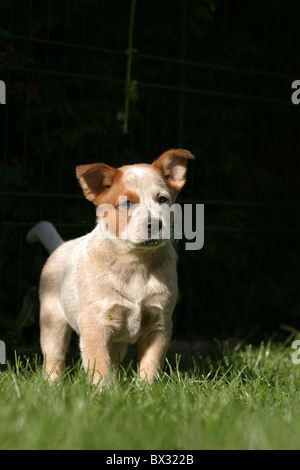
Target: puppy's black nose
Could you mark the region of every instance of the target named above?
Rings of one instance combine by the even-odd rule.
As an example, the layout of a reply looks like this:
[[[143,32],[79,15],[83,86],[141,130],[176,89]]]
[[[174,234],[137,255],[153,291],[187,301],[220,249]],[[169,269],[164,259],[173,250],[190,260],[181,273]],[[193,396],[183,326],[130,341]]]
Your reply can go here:
[[[150,218],[149,218],[145,221],[144,226],[145,230],[147,230],[149,235],[152,234],[152,235],[156,234],[161,231],[162,227],[162,221],[158,219]]]

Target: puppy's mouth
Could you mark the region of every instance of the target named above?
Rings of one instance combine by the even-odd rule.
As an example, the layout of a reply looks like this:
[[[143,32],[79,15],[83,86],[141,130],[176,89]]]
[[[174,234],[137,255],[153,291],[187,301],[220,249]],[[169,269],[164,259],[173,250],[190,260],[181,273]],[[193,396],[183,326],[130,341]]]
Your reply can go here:
[[[141,247],[150,248],[156,247],[164,243],[167,240],[160,238],[158,239],[149,239],[143,240],[143,241],[138,243],[137,246]]]

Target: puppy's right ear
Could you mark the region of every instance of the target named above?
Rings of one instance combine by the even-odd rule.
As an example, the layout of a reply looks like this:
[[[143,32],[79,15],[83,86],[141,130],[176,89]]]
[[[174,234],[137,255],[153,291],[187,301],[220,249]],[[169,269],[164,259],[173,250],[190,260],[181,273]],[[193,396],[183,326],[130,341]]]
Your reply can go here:
[[[96,163],[94,164],[81,165],[76,167],[76,175],[79,181],[84,193],[85,197],[96,205],[97,205],[97,197],[107,190],[113,183],[117,175],[118,170],[103,163]]]

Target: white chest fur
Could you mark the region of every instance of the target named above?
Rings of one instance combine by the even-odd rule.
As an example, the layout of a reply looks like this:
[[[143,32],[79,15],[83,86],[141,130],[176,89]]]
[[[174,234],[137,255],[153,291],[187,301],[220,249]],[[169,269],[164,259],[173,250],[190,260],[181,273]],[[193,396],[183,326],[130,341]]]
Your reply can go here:
[[[174,297],[174,293],[169,290],[167,286],[151,275],[147,283],[140,278],[131,280],[122,290],[117,293],[114,303],[103,313],[102,320],[106,325],[111,327],[114,333],[114,340],[134,343],[140,335],[145,334],[148,329],[153,328],[159,328],[159,326],[164,324],[165,318],[170,313],[170,309],[169,305]]]

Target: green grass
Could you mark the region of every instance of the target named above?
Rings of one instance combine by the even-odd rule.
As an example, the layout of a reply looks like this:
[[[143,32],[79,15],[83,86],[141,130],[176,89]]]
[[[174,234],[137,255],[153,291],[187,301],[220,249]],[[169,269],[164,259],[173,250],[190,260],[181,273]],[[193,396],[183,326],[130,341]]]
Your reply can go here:
[[[119,371],[111,387],[100,392],[89,384],[79,364],[74,367],[58,385],[50,385],[43,381],[38,359],[17,358],[14,365],[1,366],[0,377],[0,449],[102,449],[111,450],[130,449],[171,450],[214,449],[300,449],[300,400],[299,391],[300,365],[294,365],[291,360],[291,348],[268,343],[257,348],[249,346],[244,350],[225,352],[217,358],[206,360],[194,360],[188,368],[178,364],[172,367],[168,365],[162,378],[151,387],[139,382],[130,365]]]

